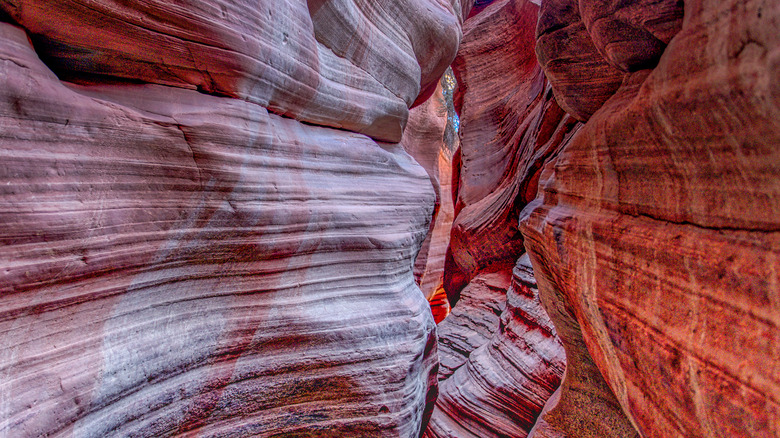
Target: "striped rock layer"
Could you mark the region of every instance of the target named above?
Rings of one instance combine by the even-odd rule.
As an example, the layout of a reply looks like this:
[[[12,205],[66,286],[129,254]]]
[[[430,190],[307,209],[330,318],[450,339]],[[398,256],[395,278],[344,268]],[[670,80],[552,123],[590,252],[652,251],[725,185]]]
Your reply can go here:
[[[534,437],[780,437],[780,216],[780,4],[771,1],[685,0],[684,5],[650,1],[643,9],[620,3],[610,19],[621,19],[635,34],[628,40],[593,18],[604,2],[544,0],[541,7],[538,48],[541,57],[568,59],[568,64],[543,64],[558,97],[567,102],[571,82],[587,88],[588,81],[599,81],[587,65],[556,50],[572,37],[562,36],[563,28],[591,41],[599,62],[619,71],[623,77],[617,88],[599,103],[561,102],[565,109],[593,115],[544,172],[538,198],[524,210],[521,228],[534,266],[542,299],[567,347],[568,370],[557,401],[547,408]],[[544,27],[547,12],[566,7],[579,9],[583,25]],[[616,400],[608,410],[593,409],[593,400],[609,394],[588,386],[594,376],[602,376]]]
[[[0,338],[0,437],[74,436],[364,436],[417,437],[426,424],[436,392],[436,340],[433,317],[412,273],[413,263],[428,230],[436,199],[428,174],[399,144],[379,141],[400,139],[410,106],[437,81],[454,55],[460,35],[461,4],[442,2],[244,2],[34,2],[2,0],[0,8]]]
[[[457,177],[455,215],[448,254],[444,285],[453,307],[452,312],[439,326],[440,392],[426,436],[455,438],[524,437],[531,430],[548,399],[558,387],[565,365],[564,351],[550,320],[541,306],[527,259],[519,266],[517,262],[524,250],[518,224],[519,211],[536,196],[539,173],[543,165],[578,128],[580,124],[558,107],[536,58],[534,46],[538,7],[524,0],[504,0],[478,6],[464,24],[464,37],[453,67],[458,80],[456,103],[461,120],[460,150],[455,159]]]
[[[425,296],[431,301],[434,315],[441,314],[442,319],[447,314],[449,306],[446,300],[441,301],[438,307],[433,300],[438,293],[442,299],[445,295],[442,288],[445,264],[445,259],[454,212],[452,193],[452,160],[456,139],[445,138],[448,128],[448,111],[441,83],[430,99],[411,110],[409,120],[401,143],[404,148],[427,172],[436,195],[436,206],[429,231],[415,262],[414,273],[418,283]]]
[[[273,112],[310,123],[336,127],[362,133],[381,140],[399,142],[411,106],[421,93],[428,97],[454,55],[460,37],[459,22],[461,5],[442,0],[377,2],[361,0],[259,0],[204,0],[127,2],[119,0],[78,1],[74,0],[1,0],[0,10],[28,31],[40,54],[61,77],[84,83],[102,83],[108,81],[137,81],[195,89],[212,94],[236,97],[261,105]]]

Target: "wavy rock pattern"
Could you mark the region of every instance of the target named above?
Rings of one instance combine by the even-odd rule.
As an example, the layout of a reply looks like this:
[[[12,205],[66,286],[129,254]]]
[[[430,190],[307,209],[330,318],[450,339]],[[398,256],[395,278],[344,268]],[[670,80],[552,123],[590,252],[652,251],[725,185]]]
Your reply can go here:
[[[679,31],[682,23],[683,13],[683,2],[676,0],[642,0],[630,2],[624,2],[609,0],[579,0],[579,9],[583,23],[587,29],[593,43],[606,62],[623,71],[630,72],[655,66],[666,46]]]
[[[545,81],[533,49],[537,5],[524,1],[496,1],[471,18],[464,24],[464,38],[453,66],[458,82],[456,103],[461,119],[461,143],[456,204],[445,287],[452,303],[457,301],[459,292],[480,271],[511,270],[522,251],[522,241],[517,226],[517,218],[527,194],[531,200],[536,191],[533,175],[558,143],[549,139],[564,113],[550,109],[547,119],[541,114],[551,105],[545,95]]]
[[[415,262],[414,272],[418,283],[425,296],[430,300],[440,291],[443,281],[445,257],[449,241],[449,235],[454,214],[454,208],[452,196],[452,154],[451,147],[444,139],[447,126],[447,109],[440,84],[429,100],[411,110],[409,120],[401,143],[404,148],[427,172],[435,192],[437,201],[430,229]],[[437,305],[444,308],[433,311],[442,314],[442,319],[448,312],[449,304],[444,300]]]
[[[0,436],[162,436],[194,434],[201,436],[419,436],[436,390],[436,344],[433,318],[410,269],[429,226],[435,198],[426,173],[398,144],[378,143],[365,135],[305,124],[275,115],[255,103],[159,85],[75,85],[61,82],[38,58],[22,28],[0,23],[0,310]],[[123,36],[125,43],[90,67],[70,36],[88,34],[94,44],[108,43],[100,32],[123,32],[128,29],[93,28],[89,13],[110,15],[123,9],[102,10],[106,1],[76,15],[73,2],[26,3],[16,18],[24,23],[50,27],[35,32],[47,36],[48,59],[59,59],[76,74],[106,71],[121,77],[121,68],[153,78],[164,63],[152,66],[132,57],[153,43],[177,51],[199,32],[210,26],[191,18],[220,10],[217,2],[209,10],[159,11],[145,2],[133,15],[112,16],[123,23],[151,19],[160,28],[181,11],[180,26],[156,34],[140,27]],[[193,65],[246,77],[258,71],[207,63],[206,44],[191,42],[205,50]],[[170,82],[202,75],[173,64]],[[63,28],[40,14],[46,4],[61,16]],[[321,46],[305,46],[294,29],[288,42],[306,52]],[[300,13],[274,5],[273,13]],[[348,119],[352,110],[333,107]]]
[[[601,107],[561,153],[557,161],[545,171],[539,198],[526,210],[522,228],[537,274],[543,301],[550,311],[559,331],[568,324],[555,313],[569,313],[569,326],[579,331],[596,370],[600,372],[641,436],[780,437],[780,342],[780,280],[778,266],[780,246],[780,125],[780,3],[767,1],[693,0],[685,2],[685,19],[653,69],[630,73],[614,96]],[[579,428],[564,430],[569,437],[590,436]],[[568,414],[552,408],[545,418]],[[574,63],[572,71],[586,68]],[[568,397],[562,389],[560,404]]]
[[[618,2],[610,0],[548,0],[541,3],[537,32],[536,52],[547,77],[553,85],[556,98],[561,107],[580,121],[587,121],[618,89],[626,73],[654,67],[673,36],[679,31],[683,16],[683,3],[676,0],[644,0],[628,2]]]
[[[553,86],[556,99],[561,108],[581,121],[587,121],[615,92],[622,82],[624,73],[604,60],[589,34],[580,14],[580,9],[576,0],[546,0],[541,3],[537,28],[537,39],[535,47],[539,62],[544,69],[544,74]]]
[[[543,164],[577,131],[579,124],[556,104],[535,57],[534,42],[538,7],[530,2],[503,0],[481,7],[464,23],[464,38],[453,68],[458,78],[458,102],[461,119],[461,150],[455,161],[459,169],[455,215],[444,286],[453,302],[458,300],[449,317],[439,324],[440,342],[440,395],[426,435],[430,437],[476,437],[527,436],[550,395],[558,386],[564,366],[564,352],[551,323],[542,309],[529,279],[515,263],[524,248],[516,225],[520,210],[537,192],[537,180]]]
[[[399,142],[410,108],[422,90],[433,89],[455,53],[460,36],[459,24],[460,4],[437,0],[404,0],[380,3],[361,0],[322,1],[264,0],[252,2],[243,0],[204,0],[127,2],[118,0],[79,1],[75,0],[1,0],[0,8],[31,33],[39,52],[62,78],[90,83],[112,80],[139,81],[188,88],[225,96],[238,97],[262,105],[272,112],[316,124],[342,128],[387,141]]]
[[[440,382],[440,394],[426,437],[476,438],[503,437],[526,437],[547,400],[559,385],[565,364],[563,350],[550,320],[540,303],[528,257],[523,256],[513,271],[511,287],[504,293],[505,310],[501,314],[497,329],[490,339],[469,353],[468,360],[448,377]],[[460,303],[439,327],[443,329],[448,325],[458,325],[458,318],[450,322],[460,309]]]
[[[500,271],[493,273],[480,274],[466,286],[463,291],[457,305],[446,319],[437,328],[439,339],[439,358],[440,364],[439,373],[440,379],[448,378],[467,361],[471,353],[479,347],[487,343],[499,329],[500,317],[506,307],[506,294],[512,279],[511,272]]]

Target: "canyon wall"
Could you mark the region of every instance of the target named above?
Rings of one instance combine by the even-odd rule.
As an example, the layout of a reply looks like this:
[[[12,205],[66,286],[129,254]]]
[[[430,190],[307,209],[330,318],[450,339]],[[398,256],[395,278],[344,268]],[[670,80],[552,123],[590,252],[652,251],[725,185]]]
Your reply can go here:
[[[408,123],[401,142],[404,148],[427,172],[436,195],[435,208],[428,233],[415,260],[414,272],[415,278],[423,293],[429,301],[434,318],[437,323],[446,317],[450,309],[443,287],[445,259],[454,212],[452,189],[453,152],[457,142],[456,133],[448,120],[448,108],[442,83],[448,88],[446,92],[451,96],[453,84],[447,85],[444,78],[429,100],[411,110]]]
[[[780,6],[776,2],[723,0],[623,2],[543,0],[538,11],[523,16],[528,4],[504,1],[480,2],[464,25],[464,40],[453,67],[460,83],[459,106],[462,124],[456,208],[444,287],[454,305],[451,315],[440,324],[440,392],[427,436],[634,437],[780,437],[779,325],[780,187],[780,113]],[[490,358],[530,343],[531,335],[507,336],[509,321],[530,321],[518,315],[533,309],[532,302],[517,304],[518,272],[527,272],[519,261],[511,277],[509,265],[526,249],[537,275],[540,298],[566,351],[566,369],[560,389],[549,379],[546,386],[522,386],[529,375],[558,369],[562,362],[497,361]],[[533,46],[546,78],[534,79],[522,58]],[[536,26],[535,42],[521,35]],[[543,130],[533,123],[541,118],[550,121]],[[537,154],[536,167],[528,165],[531,154]],[[544,148],[554,130],[558,138]],[[531,98],[512,100],[524,92]]]
[[[99,2],[2,0],[0,8],[0,344],[0,437],[70,436],[420,436],[436,394],[436,336],[429,306],[417,285],[411,268],[428,230],[436,199],[427,172],[398,145],[411,106],[429,96],[454,56],[460,37],[461,4],[418,0],[388,4],[356,1],[320,2],[273,1]]]
[[[576,333],[582,341],[579,354],[589,355],[621,406],[640,436],[780,437],[780,295],[778,262],[780,253],[780,68],[780,4],[770,1],[688,0],[684,2],[641,2],[604,9],[601,1],[543,1],[537,48],[540,60],[566,59],[558,49],[576,33],[577,40],[589,40],[604,70],[619,71],[623,78],[608,99],[594,97],[584,104],[567,98],[569,80],[550,80],[573,112],[592,116],[544,174],[538,199],[523,212],[522,227],[544,301],[558,327]],[[582,433],[580,425],[567,421],[576,391],[562,392],[558,408],[551,408],[545,419],[564,436],[604,436]],[[563,63],[543,64],[553,78],[588,76],[589,81],[611,83],[614,77],[569,58],[565,74],[560,73]],[[562,26],[560,10],[577,10],[580,14],[571,14]]]
[[[481,438],[780,437],[780,4],[771,0],[564,0],[234,1],[0,0],[0,437],[69,436],[355,436]],[[454,103],[462,126],[457,152],[445,142],[446,114],[440,77],[451,62],[458,84]]]
[[[455,213],[443,284],[453,307],[451,314],[439,325],[440,393],[426,436],[433,437],[522,437],[528,434],[547,400],[558,387],[564,367],[564,351],[550,320],[542,309],[527,259],[518,263],[524,247],[517,223],[520,211],[536,194],[537,182],[542,166],[580,126],[557,105],[534,52],[538,6],[524,0],[503,0],[476,7],[464,25],[464,36],[453,67],[458,83],[455,101],[460,117],[460,150],[456,156]]]

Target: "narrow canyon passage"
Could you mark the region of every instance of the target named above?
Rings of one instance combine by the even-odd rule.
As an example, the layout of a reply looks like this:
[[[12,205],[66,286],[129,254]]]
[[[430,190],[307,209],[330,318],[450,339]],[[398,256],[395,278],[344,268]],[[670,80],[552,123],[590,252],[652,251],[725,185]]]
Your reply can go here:
[[[780,438],[780,5],[775,0],[534,0],[145,0],[0,0],[0,437],[338,437],[517,438],[741,437]]]

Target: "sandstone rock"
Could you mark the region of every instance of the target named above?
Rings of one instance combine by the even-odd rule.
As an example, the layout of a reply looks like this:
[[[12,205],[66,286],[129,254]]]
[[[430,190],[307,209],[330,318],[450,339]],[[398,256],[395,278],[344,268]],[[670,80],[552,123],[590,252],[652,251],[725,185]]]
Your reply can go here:
[[[535,57],[533,47],[538,7],[527,1],[495,1],[476,12],[464,23],[464,38],[453,68],[458,77],[458,98],[461,120],[461,149],[453,160],[457,170],[455,220],[445,274],[445,287],[453,302],[460,298],[449,316],[439,325],[441,370],[440,395],[426,434],[430,437],[474,437],[527,436],[548,399],[558,386],[564,366],[564,351],[532,288],[533,280],[516,262],[522,251],[522,241],[517,229],[518,214],[524,205],[535,197],[540,169],[578,129],[580,125],[556,104]],[[507,287],[514,268],[512,287]]]
[[[138,81],[195,89],[224,96],[239,97],[261,105],[273,112],[315,124],[337,127],[366,134],[380,140],[399,141],[410,108],[422,90],[434,87],[454,55],[460,35],[459,22],[460,3],[437,0],[404,0],[382,3],[354,0],[323,1],[263,0],[255,2],[240,0],[205,0],[128,2],[115,0],[100,0],[87,3],[71,0],[2,0],[0,8],[30,32],[39,52],[62,78],[87,83],[101,83],[107,80]]]
[[[443,287],[443,285],[439,285],[432,295],[428,300],[434,320],[437,324],[444,320],[449,314],[451,310],[451,307],[447,298],[446,292]]]
[[[629,72],[654,67],[672,37],[680,30],[683,16],[683,2],[676,0],[645,0],[626,2],[611,0],[579,0],[579,10],[583,23],[587,29],[592,41],[604,60],[620,70]]]
[[[552,85],[557,102],[565,111],[581,121],[587,121],[615,92],[622,82],[624,72],[609,64],[600,54],[582,20],[577,0],[546,0],[541,3],[537,28],[537,38],[535,50],[546,77]]]
[[[421,289],[429,301],[442,287],[446,251],[449,243],[449,236],[454,213],[451,184],[452,180],[452,145],[445,142],[445,132],[447,128],[447,109],[440,84],[431,98],[423,104],[410,110],[410,117],[401,143],[404,148],[427,172],[436,195],[436,207],[431,223],[431,227],[416,258],[414,274]],[[446,305],[443,301],[438,305]]]
[[[536,258],[534,263],[536,276],[539,280],[539,287],[542,292],[541,300],[550,318],[555,324],[555,328],[565,350],[566,370],[561,386],[554,397],[550,397],[529,438],[571,438],[575,437],[592,438],[638,438],[638,434],[623,411],[613,392],[604,379],[589,352],[579,325],[566,301],[548,280],[557,274],[555,266],[548,265],[552,260]],[[533,243],[527,242],[530,251]],[[561,246],[569,243],[561,241]]]
[[[576,129],[576,121],[564,113],[553,100],[533,51],[537,6],[525,1],[495,1],[465,23],[464,38],[453,67],[458,79],[457,102],[461,119],[461,152],[454,162],[459,167],[454,221],[450,245],[450,258],[445,277],[445,288],[450,296],[451,303],[456,302],[460,290],[480,271],[511,270],[522,251],[522,239],[517,228],[517,218],[524,205],[535,197],[537,180],[542,165]]]
[[[474,350],[488,342],[499,329],[500,315],[504,312],[506,305],[506,295],[512,279],[512,271],[498,271],[500,272],[480,274],[465,287],[456,306],[444,321],[437,326],[439,341],[439,359],[440,363],[439,374],[440,380],[448,378],[467,361],[470,355]]]
[[[521,259],[513,271],[512,285],[505,295],[506,308],[502,314],[497,329],[490,340],[471,352],[467,361],[448,378],[440,382],[440,394],[426,436],[456,438],[525,437],[533,426],[546,401],[559,385],[565,362],[562,346],[548,317],[540,303],[527,255]],[[439,327],[444,328],[459,309],[460,303]]]
[[[594,362],[641,436],[780,437],[780,350],[776,341],[780,324],[778,261],[780,250],[780,125],[780,3],[766,1],[686,0],[683,28],[672,38],[654,69],[634,72],[563,150],[555,164],[547,169],[539,199],[527,208],[522,228],[537,274],[545,307],[568,309]]]
[[[433,318],[410,270],[429,225],[435,199],[426,173],[398,144],[378,143],[365,135],[309,125],[275,115],[255,103],[158,85],[79,85],[62,83],[36,56],[23,29],[0,22],[0,360],[0,435],[17,437],[58,436],[163,436],[196,434],[202,436],[418,436],[436,391],[436,348]],[[61,13],[63,35],[84,33],[101,45],[101,33],[67,9],[76,3],[51,1],[22,8],[22,23],[46,5]],[[126,34],[126,53],[136,53],[150,42]],[[150,8],[122,20],[153,19]],[[78,53],[78,43],[71,41],[67,53]],[[41,26],[58,27],[53,19]],[[97,65],[109,68],[107,57]]]

